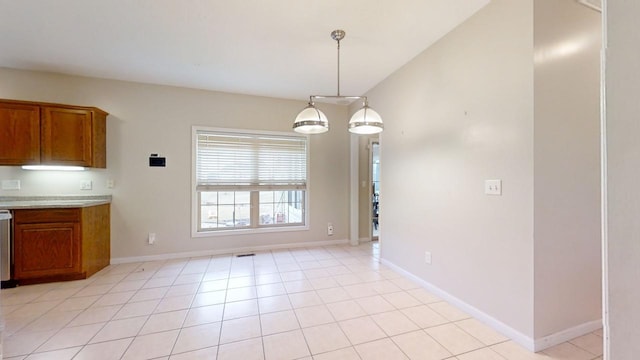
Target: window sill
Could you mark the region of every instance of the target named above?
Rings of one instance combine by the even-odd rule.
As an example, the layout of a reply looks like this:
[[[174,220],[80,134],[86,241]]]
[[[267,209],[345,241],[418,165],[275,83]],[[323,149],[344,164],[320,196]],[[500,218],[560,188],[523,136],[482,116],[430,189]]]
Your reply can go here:
[[[192,238],[216,237],[221,236],[248,235],[270,233],[290,232],[303,231],[309,231],[309,225],[305,225],[301,226],[287,226],[283,227],[263,228],[236,229],[228,230],[202,231],[203,232],[192,231]]]

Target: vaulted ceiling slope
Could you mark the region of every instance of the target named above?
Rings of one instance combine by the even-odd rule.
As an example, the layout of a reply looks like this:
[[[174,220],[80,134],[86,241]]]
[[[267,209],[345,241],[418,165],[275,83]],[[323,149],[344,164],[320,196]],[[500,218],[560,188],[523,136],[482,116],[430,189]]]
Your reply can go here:
[[[0,67],[34,70],[68,74],[293,99],[305,99],[311,94],[336,94],[336,43],[329,37],[333,29],[344,29],[347,35],[341,43],[341,94],[346,95],[360,95],[374,86],[487,4],[489,0],[136,0],[48,0],[28,1],[0,0]]]

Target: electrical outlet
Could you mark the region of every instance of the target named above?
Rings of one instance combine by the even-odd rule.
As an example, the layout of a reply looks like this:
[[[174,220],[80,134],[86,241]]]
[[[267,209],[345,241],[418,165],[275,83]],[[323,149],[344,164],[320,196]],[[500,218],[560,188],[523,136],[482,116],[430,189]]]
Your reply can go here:
[[[81,182],[80,189],[83,190],[92,190],[92,180],[82,180]]]
[[[20,190],[21,188],[21,181],[19,180],[2,180],[2,185],[1,183],[2,190]]]
[[[432,261],[432,256],[431,252],[427,251],[425,251],[425,263],[431,265]]]
[[[106,187],[110,189],[114,188],[115,186],[115,181],[112,179],[108,179],[106,182]]]
[[[148,236],[148,244],[150,245],[154,245],[156,241],[156,233],[149,233]]]
[[[328,236],[332,236],[334,233],[334,228],[332,224],[333,223],[328,223],[327,228],[327,234]]]

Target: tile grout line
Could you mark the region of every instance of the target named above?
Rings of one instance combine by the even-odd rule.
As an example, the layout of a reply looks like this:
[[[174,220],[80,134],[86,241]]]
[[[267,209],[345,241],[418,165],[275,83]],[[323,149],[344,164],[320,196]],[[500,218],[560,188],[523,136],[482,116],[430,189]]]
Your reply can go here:
[[[381,278],[373,280],[369,277],[357,276],[357,274],[367,266],[371,271],[383,275],[379,272],[387,269],[371,269],[370,262],[372,259],[379,263],[379,259],[374,255],[366,256],[362,256],[359,254],[355,254],[351,250],[348,257],[344,257],[343,259],[352,259],[350,260],[345,260],[348,262],[343,262],[334,256],[331,258],[344,266],[348,269],[350,274],[354,274],[360,279],[360,283],[367,284],[381,281],[397,279],[404,279],[401,277],[388,278],[384,276]],[[288,270],[283,272],[291,272],[296,271],[301,272],[305,280],[311,283],[312,289],[304,292],[312,292],[322,300],[322,305],[326,306],[331,303],[341,302],[340,301],[326,302],[323,298],[319,296],[318,291],[319,289],[315,288],[310,280],[316,279],[316,277],[313,278],[309,277],[306,271],[323,268],[321,269],[327,268],[327,264],[320,267],[309,267],[301,266],[301,262],[306,262],[315,261],[320,262],[320,260],[307,250],[307,254],[302,254],[300,258],[307,256],[315,257],[315,260],[310,260],[306,257],[305,260],[298,260],[295,255],[290,255],[299,268],[298,270]],[[109,291],[126,279],[126,277],[135,272],[131,271],[121,279],[115,282],[114,284],[107,293],[102,294],[87,307],[75,316],[60,329],[53,334],[52,337],[58,334],[62,329],[66,329],[68,324],[72,322],[86,310],[102,298],[103,296],[111,294]],[[198,283],[198,289],[196,289],[196,293],[192,295],[189,307],[187,309],[187,314],[183,320],[182,318],[182,323],[179,329],[178,338],[180,335],[189,312],[191,310],[196,297],[199,293],[201,286],[208,271],[206,269]],[[13,333],[17,334],[29,325],[50,313],[52,309],[49,309],[39,316],[30,322],[27,323]],[[401,290],[387,293],[382,293],[378,292],[376,296],[382,296],[383,299],[387,299],[382,295],[388,294],[405,292],[410,296],[412,295],[407,292],[414,289],[412,288],[408,288],[400,287]],[[440,325],[453,324],[457,328],[476,340],[480,340],[474,336],[461,327],[454,321],[447,319],[447,323]],[[149,316],[147,314],[147,319],[138,332],[137,337],[142,329],[153,315],[162,300],[167,298],[165,293]],[[266,355],[264,344],[264,337],[262,333],[262,326],[261,317],[262,313],[258,303],[258,318],[260,321],[260,330],[263,347],[263,355]],[[112,321],[114,321],[113,316],[105,322],[100,330],[89,339],[89,341],[81,347],[80,351],[90,344],[89,343],[106,325]],[[275,272],[280,277],[280,281],[274,283],[279,283],[284,285],[285,282],[281,275],[283,273],[278,268],[277,262],[271,251],[271,258],[273,258],[275,267],[279,271]],[[55,289],[50,289],[44,292],[25,304],[20,308],[24,307],[28,304],[37,303],[36,300],[44,296]],[[220,338],[222,334],[222,321],[224,321],[224,310],[226,309],[227,301],[227,293],[225,293],[225,301],[223,304],[223,318],[221,322],[221,329],[218,341],[218,347],[220,344]],[[173,280],[168,290],[173,286],[181,285],[185,285],[187,284],[176,284],[176,282],[181,275],[197,274],[198,272],[193,273],[178,274]],[[228,286],[228,282],[231,278],[232,274],[231,272],[233,265],[231,260],[228,266],[229,270],[227,273],[227,290],[229,290]],[[509,342],[509,339],[492,345],[486,345],[478,349],[473,350],[471,351],[476,351],[480,349],[488,348],[492,351],[491,347],[505,342]],[[256,269],[256,263],[255,259],[252,259],[253,267],[252,265],[253,272],[252,272],[254,280],[257,276]],[[592,354],[596,359],[600,356],[595,354],[575,344],[571,344],[578,348]],[[300,321],[295,311],[292,306],[292,310],[296,316],[296,319],[304,337],[304,332],[301,326]],[[344,287],[350,284],[346,284],[338,283],[338,286],[330,287],[331,288],[339,288],[345,291]],[[400,311],[406,308],[399,307],[392,303],[394,310],[389,310],[389,312],[394,311]],[[186,262],[182,266],[182,272],[188,266],[189,262],[192,258],[188,258]],[[420,306],[424,305],[430,308],[429,304],[434,302],[428,302],[426,303],[418,299],[421,304],[415,306]],[[93,282],[84,285],[81,289],[74,293],[74,295],[81,291],[85,288],[92,285]],[[350,294],[349,296],[350,300],[356,300],[362,298],[367,298],[362,296],[354,298]],[[331,312],[330,314],[334,321],[332,324],[339,324]],[[58,306],[67,299],[72,297],[66,297],[54,307]],[[121,309],[124,305],[129,304],[130,298],[127,302],[123,303],[118,311],[121,311]],[[52,338],[47,338],[35,351]],[[209,257],[209,266],[215,258],[215,257]],[[145,280],[145,284],[152,280],[153,276]],[[155,273],[159,272],[162,266],[158,266],[155,271]],[[332,276],[320,277],[318,278],[332,278],[337,275],[330,275]],[[296,294],[285,291],[288,299],[291,294]],[[309,343],[304,338],[308,349],[310,353]],[[143,290],[144,285],[136,290],[136,292]],[[256,300],[257,302],[260,298],[256,292]],[[387,335],[386,338],[393,340],[392,336]],[[178,339],[176,338],[176,343],[173,344],[172,351],[174,349]],[[424,332],[426,328],[417,327]],[[372,314],[368,314],[364,316],[371,316],[379,313]],[[139,267],[147,263],[140,263],[138,266]],[[437,313],[440,314],[436,309],[431,309]],[[127,291],[126,290],[115,292],[116,293]],[[129,347],[128,346],[123,355],[125,354]],[[264,298],[271,297],[273,296],[261,297]],[[166,264],[170,262],[162,262]],[[291,305],[290,300],[289,301],[289,305]],[[326,261],[326,258],[322,259]],[[352,284],[356,286],[356,283]],[[135,296],[135,292],[132,296]],[[466,354],[466,352],[460,354]],[[102,274],[107,275],[108,273]],[[305,306],[300,308],[307,307]]]
[[[140,334],[140,333],[151,317],[155,310],[159,305],[161,301],[159,301],[149,315],[146,315],[146,319],[131,341],[124,350],[120,356],[120,359],[124,358],[124,357]],[[143,288],[145,283],[146,285],[153,277],[153,275],[147,279],[141,288]],[[121,311],[124,306],[124,304],[119,311],[114,314],[114,317]],[[117,319],[120,320],[124,320],[129,318],[124,318],[122,319]],[[135,271],[130,273],[129,274],[135,273]],[[139,266],[143,266],[144,263]],[[157,273],[157,271],[153,273]],[[126,278],[128,275],[124,277]],[[143,270],[144,272],[144,267]]]

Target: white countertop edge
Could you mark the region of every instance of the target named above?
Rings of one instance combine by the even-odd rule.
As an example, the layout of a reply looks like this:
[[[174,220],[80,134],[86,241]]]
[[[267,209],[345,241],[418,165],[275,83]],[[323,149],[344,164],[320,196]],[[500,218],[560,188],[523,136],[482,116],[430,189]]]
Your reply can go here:
[[[45,197],[33,197],[35,198],[24,197],[24,199],[20,199],[16,197],[9,199],[4,199],[0,198],[0,209],[16,210],[17,209],[34,209],[57,208],[79,208],[95,206],[111,203],[111,196],[103,196],[99,197],[53,197],[49,198]]]

